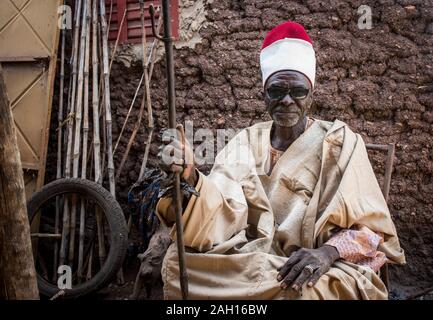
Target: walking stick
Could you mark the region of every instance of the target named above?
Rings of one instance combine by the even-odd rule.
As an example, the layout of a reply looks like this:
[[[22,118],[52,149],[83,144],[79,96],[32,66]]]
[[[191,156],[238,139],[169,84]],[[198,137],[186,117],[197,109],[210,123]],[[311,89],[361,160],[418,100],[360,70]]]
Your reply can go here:
[[[152,30],[155,37],[163,41],[165,45],[168,92],[169,120],[169,125],[170,129],[176,129],[175,89],[174,67],[173,54],[173,40],[171,36],[171,21],[169,0],[163,0],[162,4],[164,31],[164,37],[159,36],[156,32],[155,28],[154,13],[154,7],[151,5],[149,9],[152,23]],[[184,241],[183,234],[182,211],[182,202],[180,186],[180,173],[175,173],[175,198],[174,200],[176,216],[176,224],[177,244],[179,261],[180,281],[180,285],[183,299],[186,300],[188,296],[188,277],[186,267]]]

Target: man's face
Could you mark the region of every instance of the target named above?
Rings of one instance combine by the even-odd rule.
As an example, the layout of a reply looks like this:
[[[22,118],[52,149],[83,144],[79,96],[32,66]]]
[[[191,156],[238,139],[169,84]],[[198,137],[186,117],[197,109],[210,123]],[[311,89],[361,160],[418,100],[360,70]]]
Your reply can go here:
[[[283,70],[275,73],[268,78],[264,88],[265,102],[269,113],[276,124],[285,127],[292,127],[305,117],[312,103],[312,89],[309,80],[303,74],[296,71],[291,71]]]

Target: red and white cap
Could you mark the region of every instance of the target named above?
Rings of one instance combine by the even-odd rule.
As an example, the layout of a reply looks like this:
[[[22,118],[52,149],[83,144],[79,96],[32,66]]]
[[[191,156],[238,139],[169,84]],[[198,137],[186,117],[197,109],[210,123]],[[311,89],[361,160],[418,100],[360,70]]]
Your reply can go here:
[[[294,22],[288,21],[273,28],[266,36],[263,43],[260,55],[260,64],[262,75],[263,87],[267,79],[275,72],[283,70],[294,70],[302,73],[308,78],[314,88],[316,68],[316,62],[315,53],[312,42],[310,38],[302,25]]]

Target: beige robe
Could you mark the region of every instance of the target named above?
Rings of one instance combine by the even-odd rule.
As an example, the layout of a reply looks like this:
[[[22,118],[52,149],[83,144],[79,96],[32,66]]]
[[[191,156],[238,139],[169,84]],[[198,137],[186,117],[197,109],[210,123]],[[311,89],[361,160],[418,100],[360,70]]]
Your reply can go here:
[[[293,251],[298,247],[318,248],[339,230],[359,224],[384,234],[384,241],[378,249],[385,253],[390,262],[405,263],[404,253],[400,247],[393,222],[369,161],[362,138],[350,130],[346,124],[338,120],[333,123],[316,120],[284,153],[268,176],[271,121],[257,124],[242,131],[232,139],[220,153],[209,176],[200,175],[196,188],[200,193],[200,197],[192,196],[183,215],[185,245],[187,249],[186,260],[189,278],[189,299],[387,299],[387,291],[379,276],[370,269],[340,260],[335,262],[328,272],[322,276],[313,288],[303,286],[302,297],[291,289],[282,290],[277,279],[277,268],[282,266]],[[181,297],[179,279],[177,250],[174,243],[169,249],[163,262],[162,275],[164,283],[164,295],[166,299],[177,299]],[[174,221],[168,210],[171,199],[161,199],[157,207],[157,213],[161,221],[169,225]],[[174,226],[171,231],[171,236],[176,239]]]

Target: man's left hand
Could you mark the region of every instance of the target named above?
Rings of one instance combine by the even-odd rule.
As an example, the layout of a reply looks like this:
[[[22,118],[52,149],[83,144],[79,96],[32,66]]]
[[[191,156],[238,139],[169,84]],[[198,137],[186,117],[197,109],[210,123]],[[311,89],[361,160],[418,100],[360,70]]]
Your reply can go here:
[[[281,284],[282,289],[286,289],[290,286],[295,290],[299,292],[301,289],[303,284],[307,282],[310,287],[314,285],[324,273],[328,271],[333,263],[339,258],[339,254],[336,248],[328,245],[325,245],[316,249],[310,249],[302,248],[293,253],[282,267],[278,269],[279,272],[277,278],[278,281],[282,281]]]

